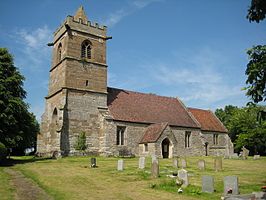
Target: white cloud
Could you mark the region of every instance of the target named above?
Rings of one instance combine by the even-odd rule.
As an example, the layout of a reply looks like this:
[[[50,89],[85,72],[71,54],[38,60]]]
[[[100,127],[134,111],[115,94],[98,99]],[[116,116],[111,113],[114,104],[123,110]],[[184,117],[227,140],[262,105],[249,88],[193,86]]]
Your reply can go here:
[[[142,9],[155,2],[160,2],[164,0],[135,0],[131,1],[123,7],[115,11],[108,16],[106,20],[102,23],[109,27],[112,27],[121,21],[124,17],[128,16],[141,9]]]
[[[15,39],[16,41],[19,45],[20,55],[22,55],[16,58],[18,66],[35,70],[38,69],[42,69],[44,64],[46,64],[50,59],[50,49],[47,45],[47,43],[52,41],[52,35],[53,37],[52,31],[47,26],[43,26],[38,28],[34,30],[26,29],[21,29],[15,32]]]

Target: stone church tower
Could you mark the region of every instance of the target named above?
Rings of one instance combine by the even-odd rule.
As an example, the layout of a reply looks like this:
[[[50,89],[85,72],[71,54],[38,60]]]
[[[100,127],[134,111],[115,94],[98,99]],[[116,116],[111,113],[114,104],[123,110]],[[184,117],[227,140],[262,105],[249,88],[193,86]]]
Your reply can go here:
[[[105,35],[107,31],[105,26],[100,26],[96,23],[89,22],[81,6],[74,16],[68,16],[62,25],[55,31],[53,43],[49,44],[53,47],[52,60],[50,72],[49,87],[49,91],[46,100],[45,112],[42,117],[41,132],[38,136],[37,148],[37,152],[46,152],[63,154],[68,155],[75,151],[74,146],[77,136],[82,132],[86,133],[87,144],[91,151],[98,152],[102,136],[101,129],[102,124],[99,118],[99,114],[101,110],[107,110],[107,76],[106,53],[106,40],[109,38]]]

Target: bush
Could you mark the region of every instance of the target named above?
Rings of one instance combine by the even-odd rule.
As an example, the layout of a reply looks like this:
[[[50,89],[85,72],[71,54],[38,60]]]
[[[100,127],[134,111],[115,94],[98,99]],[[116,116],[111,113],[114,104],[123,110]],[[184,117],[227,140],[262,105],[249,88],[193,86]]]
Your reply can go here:
[[[79,151],[85,151],[87,149],[86,140],[86,134],[85,132],[81,132],[77,138],[76,143],[75,142],[74,148]]]
[[[6,158],[7,154],[7,149],[4,144],[0,142],[0,161],[4,160]]]

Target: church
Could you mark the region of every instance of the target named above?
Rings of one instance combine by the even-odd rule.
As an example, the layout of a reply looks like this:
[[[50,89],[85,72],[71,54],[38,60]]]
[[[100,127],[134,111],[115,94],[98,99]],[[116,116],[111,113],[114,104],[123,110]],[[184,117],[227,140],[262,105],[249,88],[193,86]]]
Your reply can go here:
[[[107,82],[106,43],[111,37],[107,37],[107,27],[89,21],[86,16],[83,7],[80,7],[74,16],[68,16],[60,27],[54,33],[53,42],[48,44],[53,50],[50,71],[48,95],[46,97],[45,111],[42,117],[41,130],[37,138],[37,155],[41,156],[48,155],[60,155],[65,156],[78,154],[75,145],[80,134],[84,132],[86,136],[86,142],[87,148],[84,152],[88,155],[117,156],[148,156],[155,155],[161,158],[170,158],[180,156],[230,156],[233,152],[233,145],[228,135],[228,131],[217,117],[211,111],[195,108],[187,108],[180,99],[176,98],[143,93],[122,89],[107,87]]]

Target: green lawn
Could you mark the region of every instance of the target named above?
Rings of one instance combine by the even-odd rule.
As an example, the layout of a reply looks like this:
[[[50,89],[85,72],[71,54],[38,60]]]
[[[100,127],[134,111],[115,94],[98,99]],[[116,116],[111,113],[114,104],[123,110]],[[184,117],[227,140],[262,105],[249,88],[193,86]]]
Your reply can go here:
[[[173,168],[171,159],[160,159],[160,177],[156,179],[151,179],[150,174],[151,158],[146,159],[146,166],[145,170],[138,170],[138,158],[129,158],[125,159],[125,170],[121,172],[116,171],[116,167],[118,158],[113,158],[97,157],[97,162],[98,168],[90,168],[90,157],[68,157],[57,160],[47,159],[39,159],[35,160],[30,157],[15,157],[16,160],[20,159],[21,164],[17,164],[11,168],[21,171],[26,176],[32,179],[48,193],[56,199],[137,199],[141,200],[150,199],[182,199],[186,200],[191,199],[220,199],[223,192],[223,177],[229,175],[235,175],[239,177],[239,186],[241,194],[250,193],[254,191],[260,191],[260,187],[266,184],[266,157],[259,160],[254,160],[250,158],[247,160],[235,160],[223,159],[223,171],[217,173],[213,169],[213,157],[204,157],[207,167],[205,171],[199,171],[197,168],[197,160],[203,158],[195,157],[187,158],[188,164],[188,171],[190,175],[190,182],[191,186],[185,188],[183,194],[177,194],[177,187],[171,179],[166,176],[177,170]],[[9,178],[3,170],[6,167],[0,167],[0,197],[6,199],[11,199],[14,192],[9,182]],[[201,175],[210,175],[214,176],[216,193],[211,194],[201,193]]]

